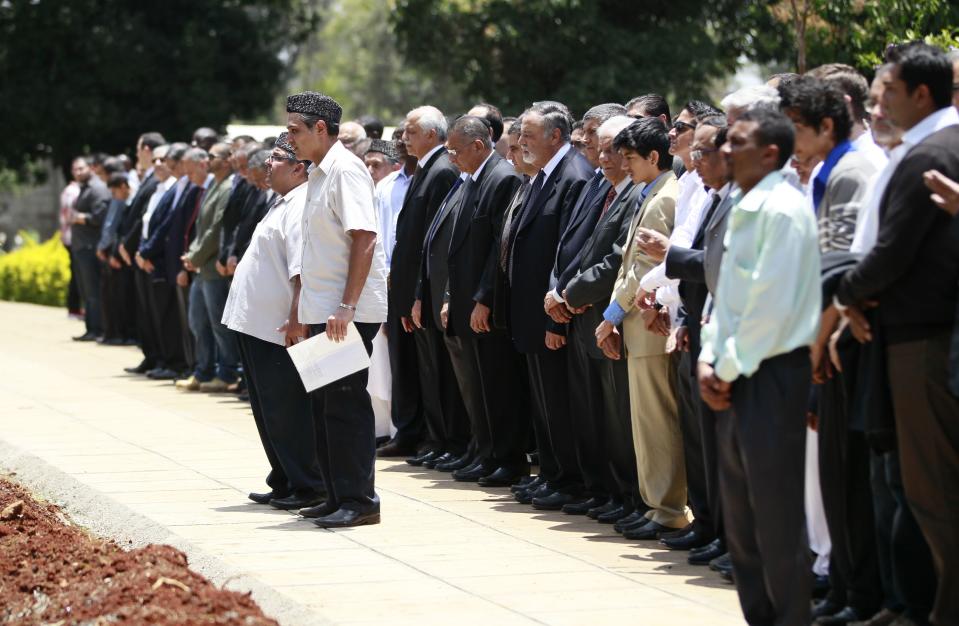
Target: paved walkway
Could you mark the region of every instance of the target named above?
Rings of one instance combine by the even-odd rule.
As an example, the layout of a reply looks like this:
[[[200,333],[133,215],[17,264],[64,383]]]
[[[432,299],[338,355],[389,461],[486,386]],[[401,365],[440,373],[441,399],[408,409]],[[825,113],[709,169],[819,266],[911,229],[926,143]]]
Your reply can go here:
[[[483,489],[396,462],[377,462],[377,485],[382,501],[383,523],[377,526],[325,532],[291,514],[247,503],[246,492],[261,489],[266,464],[248,407],[229,396],[192,395],[175,391],[172,385],[123,374],[122,367],[137,364],[137,350],[75,343],[68,338],[83,331],[79,323],[67,320],[63,309],[0,302],[0,439],[53,465],[196,546],[194,558],[211,556],[309,608],[331,623],[395,625],[451,622],[460,625],[651,623],[724,625],[742,623],[735,591],[706,569],[687,566],[682,555],[659,549],[651,542],[631,543],[595,522],[558,513],[540,513],[514,502],[504,490]]]

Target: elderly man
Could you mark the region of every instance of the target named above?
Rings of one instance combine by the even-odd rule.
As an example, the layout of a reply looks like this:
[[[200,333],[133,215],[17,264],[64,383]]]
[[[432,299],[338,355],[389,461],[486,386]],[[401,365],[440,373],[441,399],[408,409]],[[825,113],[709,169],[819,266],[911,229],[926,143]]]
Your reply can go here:
[[[378,225],[374,204],[372,180],[362,161],[336,140],[343,108],[332,98],[311,91],[290,96],[287,102],[289,140],[299,159],[312,161],[315,165],[309,176],[307,203],[302,220],[303,251],[301,259],[291,260],[289,276],[294,280],[294,295],[286,331],[288,345],[307,335],[325,334],[330,341],[343,341],[349,332],[358,332],[368,354],[372,353],[372,342],[387,314],[386,271],[382,248],[377,238]],[[375,424],[370,396],[367,391],[368,369],[363,369],[310,393],[320,461],[327,493],[323,511],[312,511],[320,528],[336,528],[379,523],[380,504],[374,488]]]
[[[371,139],[363,157],[363,160],[373,179],[376,186],[385,178],[400,168],[399,157],[394,142],[380,139]]]
[[[507,262],[510,286],[509,315],[511,334],[517,350],[527,357],[532,394],[535,404],[534,427],[540,464],[540,481],[517,493],[517,500],[548,509],[557,509],[575,500],[581,491],[577,459],[570,420],[565,324],[554,322],[543,310],[542,298],[549,290],[549,279],[554,260],[554,252],[582,189],[593,175],[593,167],[569,144],[572,119],[566,106],[556,102],[545,101],[535,103],[523,113],[519,141],[523,159],[537,170],[527,198],[518,214],[512,216],[510,227],[511,248]]]
[[[609,496],[605,502],[587,501],[565,506],[563,510],[572,513],[584,513],[603,523],[615,522],[634,511],[639,499],[635,461],[629,417],[627,370],[625,360],[608,360],[596,346],[594,332],[601,319],[602,311],[608,303],[622,260],[622,252],[635,207],[636,196],[643,185],[635,186],[624,168],[622,155],[612,147],[616,135],[636,120],[624,115],[616,115],[603,122],[596,131],[598,162],[609,186],[599,205],[595,223],[589,228],[581,248],[557,282],[564,285],[561,295],[571,316],[568,335],[571,349],[570,364],[570,384],[587,388],[593,392],[577,417],[578,446],[586,487],[590,488],[590,474],[582,460],[593,465],[595,480],[601,481],[595,491]],[[574,362],[581,369],[574,373]]]
[[[396,223],[395,241],[390,269],[388,337],[393,378],[392,421],[397,430],[395,437],[377,451],[379,456],[413,456],[414,464],[421,464],[445,453],[444,409],[453,410],[451,398],[459,394],[454,383],[441,390],[438,383],[442,369],[447,380],[453,382],[452,368],[439,336],[428,328],[416,328],[410,317],[415,299],[415,292],[421,265],[423,242],[434,216],[458,177],[458,172],[451,163],[443,145],[447,132],[447,119],[436,107],[426,106],[410,110],[404,122],[403,142],[407,153],[419,160]]]
[[[353,121],[349,121],[341,124],[339,137],[342,144],[349,150],[361,158],[364,155],[358,150],[366,145],[364,141],[367,137],[365,129],[359,122]]]
[[[288,142],[286,133],[281,133],[271,153],[268,175],[269,185],[279,195],[254,233],[249,246],[250,251],[237,265],[223,313],[223,323],[236,334],[248,387],[255,422],[270,468],[266,481],[270,492],[248,494],[252,501],[282,509],[295,509],[317,506],[326,499],[326,491],[317,456],[317,443],[309,395],[305,392],[290,356],[284,348],[286,336],[279,329],[287,320],[293,298],[293,284],[290,278],[290,268],[295,266],[302,253],[301,223],[307,194],[307,162],[296,159],[295,152]],[[303,510],[304,515],[312,515],[315,511]]]

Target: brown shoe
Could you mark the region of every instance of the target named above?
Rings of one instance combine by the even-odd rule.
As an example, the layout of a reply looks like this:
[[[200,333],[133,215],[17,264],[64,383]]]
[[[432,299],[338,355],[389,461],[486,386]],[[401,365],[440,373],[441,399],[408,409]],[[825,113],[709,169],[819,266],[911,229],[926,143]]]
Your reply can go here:
[[[415,447],[409,446],[404,446],[400,444],[395,440],[391,440],[376,450],[376,456],[381,458],[398,457],[409,457],[415,455],[416,451]]]

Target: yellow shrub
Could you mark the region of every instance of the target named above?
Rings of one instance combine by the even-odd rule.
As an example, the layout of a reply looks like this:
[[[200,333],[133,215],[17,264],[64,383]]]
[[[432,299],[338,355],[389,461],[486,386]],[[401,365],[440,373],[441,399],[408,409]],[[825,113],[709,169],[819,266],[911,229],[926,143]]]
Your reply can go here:
[[[7,300],[59,306],[64,306],[70,275],[69,253],[62,244],[58,233],[43,243],[38,243],[36,239],[22,231],[20,235],[24,241],[23,246],[12,252],[0,256],[0,300]]]

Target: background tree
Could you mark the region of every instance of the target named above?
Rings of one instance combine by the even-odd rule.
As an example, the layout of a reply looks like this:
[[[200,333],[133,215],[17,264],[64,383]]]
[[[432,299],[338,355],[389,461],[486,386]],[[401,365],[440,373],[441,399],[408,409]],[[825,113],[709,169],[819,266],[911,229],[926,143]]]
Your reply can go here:
[[[254,116],[270,108],[277,90],[283,86],[287,73],[286,60],[296,53],[296,45],[317,22],[309,3],[302,0],[165,0],[159,3],[136,0],[5,0],[0,3],[0,118],[3,122],[3,138],[0,142],[0,166],[22,170],[38,157],[51,157],[60,164],[91,148],[110,152],[129,151],[139,132],[156,129],[172,139],[188,139],[195,126],[206,125],[222,130],[233,118]]]

